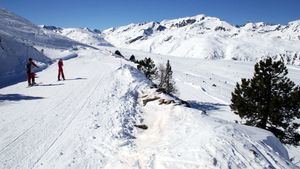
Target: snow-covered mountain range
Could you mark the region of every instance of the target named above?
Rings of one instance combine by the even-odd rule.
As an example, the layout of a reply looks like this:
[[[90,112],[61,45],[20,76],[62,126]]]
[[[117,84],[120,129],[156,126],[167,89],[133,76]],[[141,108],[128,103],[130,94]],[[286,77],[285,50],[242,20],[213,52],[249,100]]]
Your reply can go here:
[[[46,30],[54,32],[79,42],[94,46],[115,46],[115,47],[139,50],[152,53],[182,57],[186,57],[206,59],[228,59],[250,61],[255,61],[266,56],[270,56],[276,59],[283,59],[289,64],[300,65],[300,20],[291,22],[286,25],[274,24],[267,24],[262,22],[256,23],[248,23],[244,25],[233,25],[214,17],[201,15],[196,16],[170,20],[166,20],[159,22],[155,22],[132,24],[115,28],[111,28],[103,31],[97,30],[91,30],[87,28],[60,28],[53,26],[41,26]]]
[[[246,60],[256,60],[265,56],[271,56],[279,59],[282,57],[287,63],[300,65],[300,20],[288,23],[287,25],[273,25],[262,23],[248,23],[242,26],[237,26],[233,25],[214,17],[210,17],[203,15],[197,15],[199,16],[189,17],[171,20],[165,20],[161,22],[155,22],[132,24],[116,28],[111,28],[103,31],[105,39],[116,47],[128,48],[138,50],[159,54],[169,55],[183,57],[187,57],[211,59],[223,59]]]

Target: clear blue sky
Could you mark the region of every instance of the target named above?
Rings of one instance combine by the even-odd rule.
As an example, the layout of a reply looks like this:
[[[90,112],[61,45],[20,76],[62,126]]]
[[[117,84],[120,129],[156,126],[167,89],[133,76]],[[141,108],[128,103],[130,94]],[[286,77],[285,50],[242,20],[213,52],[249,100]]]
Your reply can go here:
[[[204,14],[208,16],[214,16],[233,24],[242,24],[248,21],[256,22],[261,21],[272,23],[278,23],[285,24],[290,21],[300,19],[300,0],[0,0],[0,8],[4,8],[28,19],[36,24],[54,25],[64,27],[85,27],[102,29],[134,23],[149,21],[160,21],[164,19],[169,19],[195,15],[200,14]]]

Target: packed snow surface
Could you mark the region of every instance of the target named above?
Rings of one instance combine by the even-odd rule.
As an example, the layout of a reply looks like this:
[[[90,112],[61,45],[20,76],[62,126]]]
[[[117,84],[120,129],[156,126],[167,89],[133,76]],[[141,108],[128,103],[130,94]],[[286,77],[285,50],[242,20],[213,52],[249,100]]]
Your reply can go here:
[[[159,105],[158,100],[147,102],[145,105],[144,100],[156,97],[167,99],[174,99],[174,98],[157,92],[150,82],[136,69],[134,64],[111,55],[113,48],[104,48],[99,51],[91,49],[78,51],[78,57],[65,61],[65,67],[66,81],[56,81],[57,68],[55,63],[38,74],[38,85],[28,88],[25,81],[5,88],[0,89],[0,168],[6,169],[17,168],[79,168],[105,168],[109,169],[116,168],[124,169],[157,168],[161,169],[206,168],[297,168],[289,160],[289,155],[281,143],[269,132],[255,128],[233,123],[210,114],[210,110],[216,112],[218,108],[227,104],[226,94],[218,98],[217,91],[222,88],[231,87],[238,76],[245,76],[237,71],[239,67],[247,67],[240,70],[245,70],[251,67],[245,62],[238,63],[230,61],[223,63],[219,62],[210,66],[212,70],[220,68],[215,74],[211,74],[212,79],[223,73],[224,79],[202,80],[207,82],[207,87],[200,81],[203,77],[197,63],[193,60],[186,59],[185,64],[195,63],[183,72],[177,59],[171,61],[179,88],[182,97],[187,100],[194,100],[194,108],[187,108],[180,104]],[[149,129],[143,130],[133,126],[142,124],[147,125]],[[216,89],[210,86],[211,82],[218,83]],[[299,74],[297,67],[291,70]],[[185,85],[190,87],[185,90],[181,90]],[[157,55],[155,60],[159,60],[161,56]],[[202,84],[207,94],[201,89]],[[143,57],[142,53],[135,54]],[[219,65],[225,66],[224,70]],[[231,65],[230,70],[226,65]],[[208,62],[202,62],[207,66]],[[224,83],[226,79],[228,86]],[[223,114],[221,109],[219,115]],[[181,78],[186,78],[183,82]]]

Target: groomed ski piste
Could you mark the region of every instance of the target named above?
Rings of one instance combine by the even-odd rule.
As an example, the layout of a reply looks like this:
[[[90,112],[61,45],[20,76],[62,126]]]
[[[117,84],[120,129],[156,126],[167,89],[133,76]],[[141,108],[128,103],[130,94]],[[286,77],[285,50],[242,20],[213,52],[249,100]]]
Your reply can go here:
[[[181,169],[206,168],[274,168],[278,169],[297,168],[289,159],[288,152],[273,134],[267,131],[234,123],[233,119],[240,120],[228,110],[229,97],[228,93],[234,86],[240,77],[249,77],[254,63],[227,61],[219,62],[188,59],[184,58],[171,60],[175,78],[179,91],[179,97],[190,102],[193,108],[187,107],[175,98],[157,92],[151,83],[136,69],[134,64],[123,59],[112,56],[113,48],[102,48],[98,50],[91,49],[77,51],[77,57],[64,61],[66,81],[57,81],[57,65],[53,64],[46,69],[38,73],[37,86],[27,87],[27,82],[23,82],[0,89],[0,169],[22,168],[27,169],[60,169],[71,168],[82,169],[86,168],[97,169]],[[299,80],[299,67],[291,67],[290,74],[295,80]],[[174,100],[175,103],[159,105],[159,99]],[[153,57],[162,63],[169,58],[158,55]],[[147,131],[134,126],[143,125],[149,126]],[[148,54],[134,52],[142,58]],[[135,51],[123,51],[126,55]],[[222,75],[223,79],[215,80]],[[210,70],[204,71],[208,66]]]

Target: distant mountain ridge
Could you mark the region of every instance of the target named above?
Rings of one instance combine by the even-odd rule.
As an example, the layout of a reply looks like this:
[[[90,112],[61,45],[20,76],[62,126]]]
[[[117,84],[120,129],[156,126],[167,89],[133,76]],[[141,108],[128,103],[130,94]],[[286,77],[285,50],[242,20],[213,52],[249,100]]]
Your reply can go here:
[[[42,25],[41,27],[46,30],[52,31],[58,34],[66,37],[78,42],[93,46],[112,46],[111,44],[106,41],[101,33],[101,31],[96,29],[94,30],[92,30],[88,28],[61,28],[59,27]]]
[[[210,17],[203,15],[169,20],[165,20],[161,22],[155,22],[132,24],[115,28],[111,28],[103,31],[105,39],[113,45],[119,47],[145,51],[153,53],[183,57],[189,57],[211,59],[257,60],[266,56],[271,56],[277,59],[281,58],[290,64],[300,65],[300,20],[290,22],[286,25],[275,24],[273,25],[261,22],[257,23],[248,23],[242,26],[237,26],[230,24],[215,17]]]

